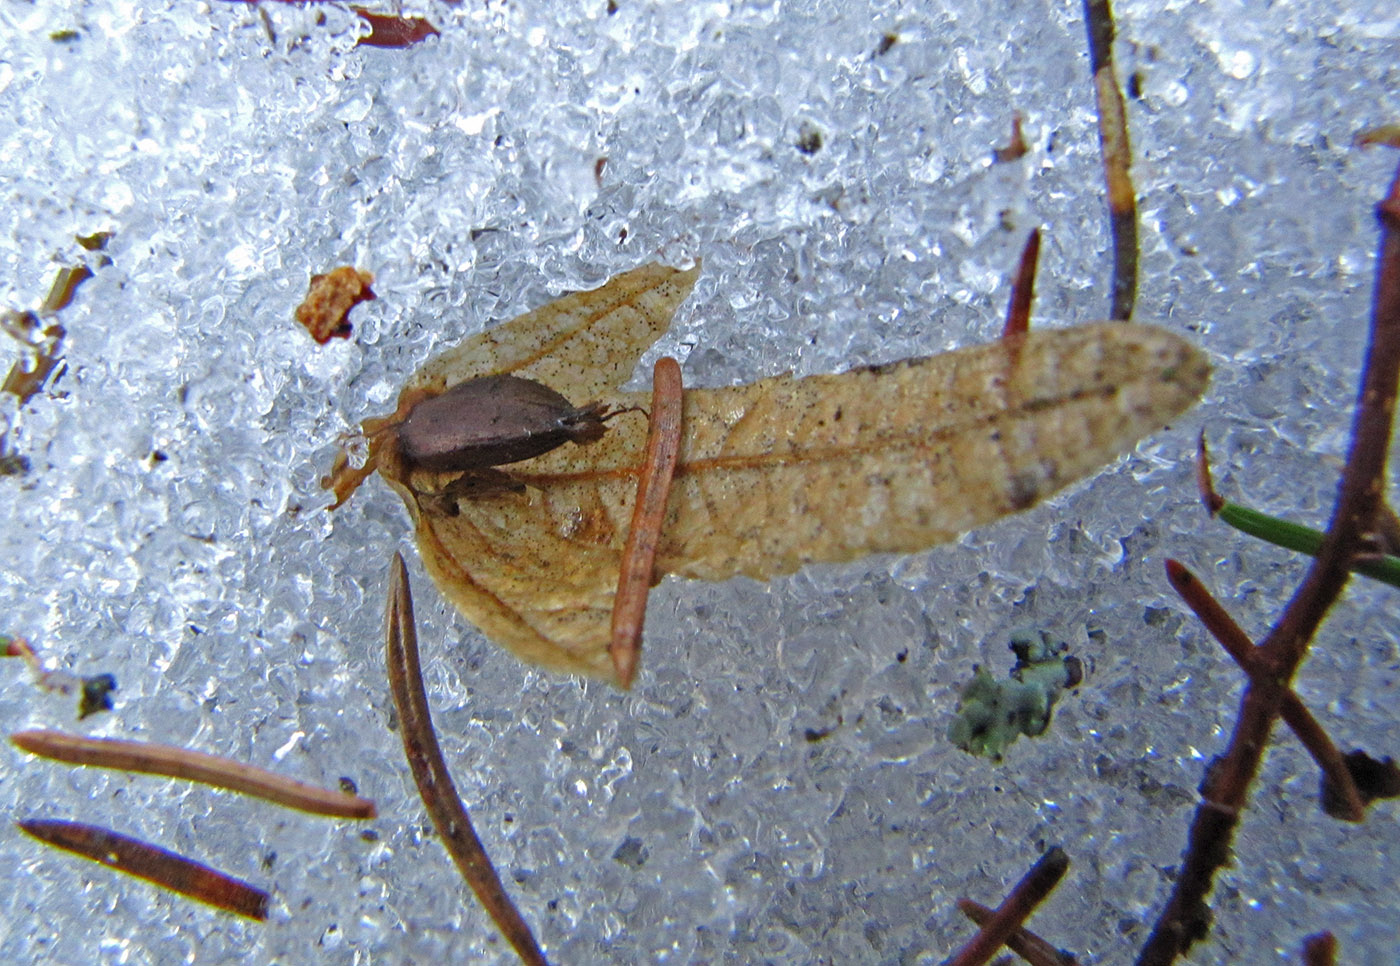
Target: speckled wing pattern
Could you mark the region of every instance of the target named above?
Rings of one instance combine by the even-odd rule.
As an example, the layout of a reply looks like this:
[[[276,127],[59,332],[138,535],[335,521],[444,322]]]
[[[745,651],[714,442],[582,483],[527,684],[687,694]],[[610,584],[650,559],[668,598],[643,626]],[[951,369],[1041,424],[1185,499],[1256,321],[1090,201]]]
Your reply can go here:
[[[1140,324],[1103,323],[1029,333],[1027,337],[833,375],[770,378],[740,387],[686,390],[682,447],[657,558],[657,572],[715,581],[741,574],[760,579],[791,573],[805,563],[845,561],[869,553],[917,551],[951,539],[972,528],[1027,507],[1109,461],[1192,405],[1203,392],[1210,371],[1204,355],[1174,333]],[[611,608],[646,439],[646,416],[633,411],[614,418],[604,439],[587,446],[566,446],[509,468],[526,490],[459,502],[454,516],[398,487],[415,517],[422,560],[444,594],[487,635],[529,662],[611,680],[608,650]],[[444,385],[489,371],[511,371],[558,387],[577,402],[599,400],[616,409],[647,405],[647,395],[615,391],[646,347],[663,331],[695,275],[648,266],[502,326],[424,367],[409,386]],[[416,473],[414,487],[431,489],[443,479]]]

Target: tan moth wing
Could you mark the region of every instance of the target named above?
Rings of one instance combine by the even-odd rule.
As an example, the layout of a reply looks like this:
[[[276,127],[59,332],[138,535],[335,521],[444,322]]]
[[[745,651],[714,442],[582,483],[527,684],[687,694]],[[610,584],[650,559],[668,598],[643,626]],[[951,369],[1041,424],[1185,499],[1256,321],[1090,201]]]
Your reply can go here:
[[[1200,352],[1171,332],[1146,326],[1110,322],[1052,331],[926,358],[804,379],[782,376],[739,387],[685,391],[684,435],[655,571],[714,581],[741,574],[760,579],[789,573],[806,563],[843,561],[871,553],[916,551],[944,542],[978,525],[1025,508],[1107,462],[1193,404],[1206,386],[1210,368]],[[415,517],[424,563],[445,595],[487,635],[525,659],[554,668],[612,679],[608,648],[611,609],[646,436],[646,417],[636,412],[616,417],[604,439],[585,447],[568,446],[510,467],[527,490],[460,502],[453,516],[399,487]],[[598,397],[612,408],[645,405],[645,394],[611,393]],[[418,473],[412,483],[429,491],[448,478]]]

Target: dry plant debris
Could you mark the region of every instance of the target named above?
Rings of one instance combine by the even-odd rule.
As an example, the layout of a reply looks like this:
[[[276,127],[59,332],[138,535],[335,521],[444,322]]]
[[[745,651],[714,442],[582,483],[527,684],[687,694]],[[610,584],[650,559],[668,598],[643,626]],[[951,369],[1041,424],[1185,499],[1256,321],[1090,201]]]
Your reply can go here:
[[[1102,323],[1039,333],[945,354],[803,379],[781,376],[738,387],[684,391],[685,429],[655,564],[656,572],[712,581],[742,575],[763,579],[790,573],[808,562],[840,562],[870,553],[919,551],[1034,503],[1097,468],[1195,403],[1210,373],[1204,355],[1173,333],[1145,326]],[[585,447],[564,446],[512,466],[510,477],[523,488],[450,502],[424,497],[449,487],[456,474],[409,469],[404,475],[381,471],[410,508],[425,566],[444,594],[488,636],[529,662],[617,681],[609,653],[611,613],[639,479],[646,466],[647,419],[627,413],[647,404],[645,394],[618,392],[641,354],[665,329],[699,273],[650,265],[621,275],[597,290],[573,294],[469,340],[426,365],[408,381],[399,401],[436,394],[471,378],[503,374],[522,376],[617,414],[603,438]],[[342,501],[357,486],[363,473],[342,463],[326,482]],[[375,462],[374,432],[384,420],[365,422]]]
[[[1207,512],[1243,532],[1280,547],[1316,557],[1321,549],[1325,534],[1302,524],[1263,513],[1248,507],[1228,501],[1215,490],[1211,472],[1205,435],[1203,430],[1198,441],[1196,472],[1198,492]],[[1376,546],[1375,551],[1357,555],[1353,561],[1353,572],[1395,586],[1400,588],[1400,557],[1394,556],[1400,541],[1400,525],[1388,507],[1384,507],[1375,522],[1373,536]]]
[[[683,395],[681,370],[676,360],[664,356],[654,366],[651,420],[645,461],[639,479],[633,516],[620,566],[619,580],[612,613],[610,650],[617,684],[625,689],[630,687],[638,665],[647,598],[655,579],[655,554],[660,541],[682,436]]]
[[[1013,286],[1006,319],[1003,327],[1002,338],[1006,340],[1023,336],[1029,331],[1034,292],[1034,285],[1041,242],[1041,231],[1037,228],[1031,231],[1023,248]]]
[[[994,163],[1008,163],[1018,160],[1026,155],[1029,151],[1029,147],[1024,138],[1022,127],[1022,118],[1020,113],[1013,115],[1010,138],[1006,146],[995,148],[993,154]]]
[[[1201,799],[1190,827],[1184,859],[1170,896],[1137,960],[1140,966],[1165,966],[1187,953],[1191,946],[1208,936],[1212,913],[1207,902],[1217,871],[1230,861],[1234,836],[1245,810],[1276,720],[1289,711],[1292,680],[1325,616],[1344,591],[1356,556],[1371,551],[1376,523],[1388,513],[1383,495],[1400,370],[1400,174],[1398,170],[1387,195],[1376,208],[1381,230],[1369,341],[1352,429],[1348,458],[1326,535],[1304,579],[1263,641],[1248,651],[1247,683],[1228,748],[1210,767],[1200,789]],[[1207,626],[1220,637],[1219,628],[1208,621]]]
[[[1019,941],[1022,924],[1040,903],[1045,900],[1069,868],[1069,858],[1061,848],[1055,846],[1046,851],[1042,856],[1011,890],[1001,904],[979,923],[979,933],[948,961],[948,966],[982,966],[1003,946],[1017,938],[1019,945],[1030,945]],[[969,908],[959,904],[964,914],[976,920],[978,916]]]
[[[21,657],[30,669],[36,684],[43,690],[66,695],[77,694],[79,699],[78,716],[80,720],[93,714],[113,709],[111,693],[119,689],[115,678],[110,672],[80,677],[64,670],[47,670],[27,639],[0,633],[0,657]]]
[[[402,556],[396,553],[392,561],[386,608],[386,660],[390,687],[397,711],[405,755],[426,808],[453,861],[479,901],[527,966],[548,966],[529,927],[510,898],[475,831],[466,808],[457,792],[436,737],[422,677],[410,584]]]
[[[376,13],[355,5],[352,10],[370,27],[370,33],[357,39],[357,46],[370,46],[384,48],[405,48],[416,44],[430,37],[439,35],[438,29],[430,22],[423,18]]]
[[[1031,966],[1077,966],[1079,960],[1072,953],[1058,949],[1035,933],[1021,926],[1011,934],[1004,945]],[[957,904],[960,911],[977,925],[985,926],[995,914],[995,910],[968,899],[960,899]]]
[[[301,811],[333,817],[367,819],[376,817],[375,803],[355,795],[324,789],[233,760],[178,747],[125,740],[96,738],[43,730],[31,730],[12,734],[11,742],[32,754],[68,763],[116,769],[183,779],[245,794]]]
[[[1124,99],[1117,80],[1112,48],[1116,30],[1109,0],[1083,0],[1092,73],[1094,82],[1114,256],[1109,318],[1117,320],[1130,319],[1136,299],[1139,253],[1137,213],[1135,190],[1130,174],[1131,152]]]
[[[180,855],[141,841],[96,826],[62,820],[28,819],[15,823],[21,830],[46,844],[70,851],[124,873],[145,879],[163,888],[178,892],[215,907],[259,921],[266,919],[270,897],[265,891]]]
[[[295,311],[296,321],[307,329],[317,344],[324,344],[332,338],[348,338],[353,328],[347,318],[351,309],[361,302],[376,298],[371,288],[373,274],[347,266],[340,266],[327,273],[312,276],[306,297]]]
[[[1384,146],[1394,148],[1400,148],[1400,123],[1389,123],[1365,129],[1356,133],[1353,139],[1353,145],[1357,147]]]

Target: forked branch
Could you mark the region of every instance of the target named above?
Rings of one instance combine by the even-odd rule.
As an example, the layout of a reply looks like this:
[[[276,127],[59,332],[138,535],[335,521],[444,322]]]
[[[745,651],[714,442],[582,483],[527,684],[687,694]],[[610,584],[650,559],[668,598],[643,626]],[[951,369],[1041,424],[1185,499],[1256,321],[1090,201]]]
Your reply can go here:
[[[1400,171],[1377,209],[1381,230],[1370,337],[1352,432],[1350,450],[1326,537],[1303,582],[1270,632],[1253,654],[1251,674],[1227,751],[1208,776],[1189,834],[1185,860],[1171,897],[1139,957],[1139,966],[1165,966],[1207,934],[1211,914],[1206,904],[1216,871],[1228,862],[1234,833],[1274,723],[1286,700],[1293,676],[1320,624],[1347,584],[1356,555],[1367,552],[1382,498],[1400,367],[1400,176]]]

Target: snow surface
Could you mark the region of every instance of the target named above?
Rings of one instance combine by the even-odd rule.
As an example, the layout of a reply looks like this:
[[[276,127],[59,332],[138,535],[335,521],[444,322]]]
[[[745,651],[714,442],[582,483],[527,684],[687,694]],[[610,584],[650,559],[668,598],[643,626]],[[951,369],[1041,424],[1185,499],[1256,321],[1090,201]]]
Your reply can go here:
[[[348,5],[90,1],[0,5],[0,308],[37,306],[57,269],[85,257],[73,236],[110,230],[109,259],[64,311],[66,371],[27,406],[0,400],[5,450],[28,458],[29,472],[0,478],[0,632],[29,636],[53,667],[118,677],[117,710],[81,726],[96,733],[188,744],[331,785],[348,776],[383,815],[367,825],[317,819],[177,782],[63,766],[0,750],[0,814],[93,821],[189,854],[274,891],[271,923],[245,923],[0,830],[0,866],[17,870],[0,896],[0,959],[9,963],[510,963],[515,959],[462,886],[419,806],[392,723],[381,652],[388,557],[404,548],[414,574],[426,674],[444,748],[490,853],[554,963],[936,964],[972,934],[953,900],[996,901],[1050,843],[1065,847],[1074,866],[1031,925],[1088,963],[1129,962],[1167,896],[1205,762],[1226,745],[1241,677],[1165,584],[1163,557],[1191,565],[1250,632],[1262,635],[1306,565],[1203,517],[1188,460],[1204,426],[1225,494],[1315,524],[1325,520],[1345,446],[1372,285],[1374,220],[1396,154],[1351,146],[1356,130],[1400,119],[1400,20],[1392,0],[1263,4],[1117,2],[1119,79],[1140,91],[1127,103],[1143,233],[1139,318],[1194,335],[1217,366],[1207,402],[1112,467],[1053,502],[925,554],[810,569],[772,584],[663,582],[651,601],[642,676],[631,694],[523,667],[445,606],[417,567],[401,501],[377,481],[332,516],[318,484],[344,431],[389,407],[402,380],[435,351],[552,298],[650,260],[705,259],[701,282],[657,351],[682,357],[687,383],[715,385],[896,359],[995,337],[1025,231],[1045,229],[1036,324],[1067,325],[1105,314],[1110,263],[1099,145],[1081,5],[1030,0],[646,3],[641,1],[412,3],[442,34],[406,51],[354,46],[363,26]],[[1294,961],[1303,935],[1330,927],[1350,962],[1388,960],[1397,944],[1395,804],[1353,828],[1319,814],[1313,764],[1280,729],[1214,902],[1218,922],[1192,963]],[[1357,582],[1324,629],[1298,688],[1341,746],[1394,755],[1398,666],[1395,591]],[[1008,633],[1027,624],[1057,630],[1095,670],[1059,707],[1049,735],[1017,743],[1001,764],[968,757],[944,739],[959,689],[978,663],[1005,671]],[[372,270],[379,299],[355,309],[353,338],[317,348],[291,319],[310,276],[342,263]],[[17,661],[0,663],[0,726],[77,728],[71,700],[39,691]],[[990,163],[1019,111],[1032,151],[1015,164]]]

